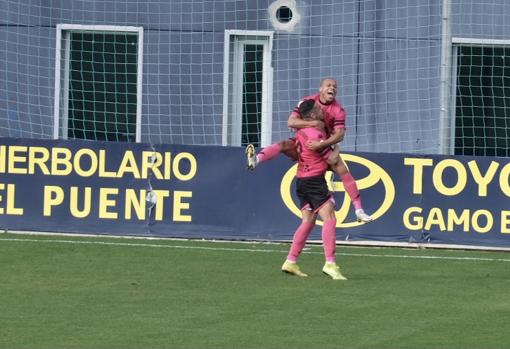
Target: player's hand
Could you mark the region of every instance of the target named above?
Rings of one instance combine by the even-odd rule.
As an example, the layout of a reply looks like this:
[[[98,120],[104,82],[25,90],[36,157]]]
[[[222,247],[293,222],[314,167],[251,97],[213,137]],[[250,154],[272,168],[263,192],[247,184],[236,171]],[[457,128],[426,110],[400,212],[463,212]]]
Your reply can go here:
[[[320,151],[325,148],[323,142],[318,141],[314,141],[312,140],[306,143],[307,148],[314,151]]]

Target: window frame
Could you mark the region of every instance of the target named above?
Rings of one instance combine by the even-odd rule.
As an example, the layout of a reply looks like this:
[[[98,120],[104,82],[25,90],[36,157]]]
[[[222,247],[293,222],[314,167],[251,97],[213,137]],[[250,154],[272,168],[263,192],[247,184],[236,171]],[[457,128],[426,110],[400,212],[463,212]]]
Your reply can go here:
[[[449,149],[449,154],[455,155],[456,147],[455,148],[456,134],[456,127],[457,115],[456,111],[457,103],[456,104],[457,99],[458,57],[461,47],[488,46],[494,46],[504,48],[510,48],[510,40],[490,39],[468,38],[453,37],[451,40],[452,44],[452,52],[450,79],[451,82],[450,87],[450,104],[448,108],[451,117],[450,118]]]
[[[272,55],[273,39],[273,31],[229,30],[225,30],[224,39],[224,69],[223,92],[223,113],[222,146],[241,146],[242,132],[243,73],[244,61],[244,45],[263,45],[263,52],[262,90],[261,113],[261,121],[260,142],[262,147],[271,144],[272,140],[272,103],[273,81]],[[234,59],[231,62],[231,53]]]
[[[68,133],[69,93],[69,88],[71,33],[81,32],[86,33],[94,32],[105,33],[124,33],[137,34],[137,87],[136,98],[137,102],[136,111],[136,128],[135,143],[141,142],[141,125],[142,103],[143,63],[143,27],[126,26],[94,25],[66,24],[56,24],[55,72],[54,99],[54,116],[53,139],[68,139]]]

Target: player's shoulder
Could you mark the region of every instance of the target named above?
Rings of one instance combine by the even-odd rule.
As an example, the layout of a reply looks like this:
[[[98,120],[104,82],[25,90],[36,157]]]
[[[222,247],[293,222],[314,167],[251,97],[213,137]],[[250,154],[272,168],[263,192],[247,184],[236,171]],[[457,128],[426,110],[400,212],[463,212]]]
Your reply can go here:
[[[341,103],[339,102],[335,99],[329,106],[328,108],[331,113],[334,114],[341,114],[345,113],[345,111]]]
[[[335,98],[331,103],[330,106],[336,108],[343,109],[343,107],[341,103]]]
[[[309,99],[316,101],[318,101],[320,97],[320,93],[315,93],[315,94],[303,97],[302,99],[301,97],[300,103],[306,100],[311,100]]]

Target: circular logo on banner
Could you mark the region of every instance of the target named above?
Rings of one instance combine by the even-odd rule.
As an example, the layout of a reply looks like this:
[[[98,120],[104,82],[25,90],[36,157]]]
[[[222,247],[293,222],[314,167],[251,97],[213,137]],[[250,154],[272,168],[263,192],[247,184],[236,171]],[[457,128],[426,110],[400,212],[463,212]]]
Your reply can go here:
[[[357,185],[363,197],[362,190],[374,187],[378,185],[382,186],[384,190],[384,197],[380,205],[371,215],[374,220],[382,216],[391,206],[394,200],[395,194],[395,188],[392,179],[383,168],[371,161],[361,157],[350,154],[342,154],[341,156],[345,163],[356,163],[365,167],[369,170],[369,174],[363,178],[356,178]],[[344,188],[343,183],[332,181],[333,173],[329,170],[326,175],[329,190],[336,192],[343,192],[343,200],[340,204],[340,208],[334,212],[337,219],[337,227],[345,228],[358,226],[364,224],[356,221],[347,221],[346,219],[351,208],[351,201]],[[301,212],[291,193],[291,189],[297,169],[297,163],[287,171],[283,177],[280,188],[281,197],[288,209],[301,219]],[[338,203],[339,194],[334,196]],[[322,221],[317,223],[322,225]]]

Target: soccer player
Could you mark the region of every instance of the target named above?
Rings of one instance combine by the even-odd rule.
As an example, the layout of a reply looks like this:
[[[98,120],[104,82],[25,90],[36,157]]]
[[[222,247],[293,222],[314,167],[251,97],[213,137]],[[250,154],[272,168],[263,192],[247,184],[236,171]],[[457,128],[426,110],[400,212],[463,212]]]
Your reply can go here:
[[[304,247],[307,239],[313,228],[318,214],[323,221],[322,236],[326,261],[322,270],[326,274],[335,280],[347,280],[342,274],[335,260],[336,238],[336,218],[334,210],[335,201],[328,189],[324,175],[329,166],[327,160],[333,150],[328,147],[318,152],[306,146],[309,141],[323,142],[327,136],[323,129],[309,127],[296,130],[296,139],[298,158],[298,164],[296,176],[296,193],[300,201],[302,216],[302,222],[295,232],[290,250],[286,260],[282,266],[282,271],[301,277],[308,276],[301,271],[297,263],[297,259]],[[299,107],[300,114],[304,121],[311,118],[316,119],[322,117],[322,110],[316,106],[315,100],[304,100]]]
[[[313,95],[303,98],[300,103],[304,100],[314,100],[316,105],[320,107],[323,113],[323,121],[314,119],[310,120],[304,120],[299,113],[299,107],[295,107],[288,120],[288,126],[294,130],[309,127],[322,127],[324,124],[328,137],[321,142],[310,140],[305,146],[309,149],[320,152],[327,148],[332,147],[333,149],[327,161],[332,170],[340,177],[346,191],[349,196],[354,207],[357,220],[361,222],[367,223],[372,221],[372,217],[365,213],[362,205],[361,196],[355,180],[339,154],[339,147],[338,143],[343,140],[345,133],[345,122],[346,114],[343,108],[336,99],[337,89],[337,82],[332,78],[326,78],[321,81],[319,92]],[[283,153],[293,160],[297,160],[297,152],[295,138],[290,138],[271,145],[263,149],[256,155],[254,145],[250,144],[246,147],[247,163],[248,169],[252,170],[258,165],[266,161],[270,160]]]

